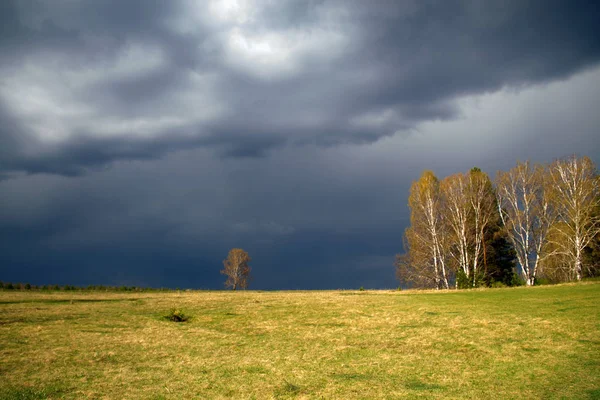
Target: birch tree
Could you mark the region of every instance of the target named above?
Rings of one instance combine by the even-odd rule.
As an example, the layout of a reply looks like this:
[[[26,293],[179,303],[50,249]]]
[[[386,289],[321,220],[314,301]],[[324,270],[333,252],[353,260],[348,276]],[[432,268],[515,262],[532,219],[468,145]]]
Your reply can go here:
[[[568,260],[571,277],[581,281],[582,275],[582,265],[584,250],[598,233],[600,229],[600,217],[596,212],[600,204],[600,183],[595,164],[587,157],[579,158],[575,156],[555,161],[549,168],[548,190],[551,194],[551,201],[556,209],[559,221],[552,226],[552,244],[555,249],[553,253],[564,256]]]
[[[422,252],[423,247],[414,245],[411,249],[408,244],[409,240],[415,240],[409,238],[412,234],[412,230],[409,226],[405,232],[404,241],[404,245],[405,253],[396,255],[395,265],[396,269],[396,277],[403,283],[410,287],[421,288],[430,288],[435,286],[435,278],[427,267],[426,258],[426,254]]]
[[[446,216],[449,229],[451,245],[450,244],[451,253],[457,269],[457,287],[461,285],[458,281],[466,280],[465,286],[476,287],[483,274],[482,267],[485,250],[485,238],[486,229],[495,216],[495,199],[492,185],[488,176],[477,167],[465,174],[459,173],[449,176],[442,181],[440,186],[443,202],[443,211]]]
[[[449,288],[447,258],[445,245],[446,235],[443,215],[441,211],[439,182],[432,171],[424,171],[420,179],[412,184],[408,201],[411,212],[411,226],[405,231],[409,254],[409,261],[414,272],[420,275],[419,280],[430,281],[436,289]]]
[[[468,193],[469,185],[469,178],[466,174],[458,173],[447,177],[441,182],[440,187],[444,203],[444,212],[446,216],[452,248],[451,254],[456,264],[458,272],[457,277],[458,282],[458,274],[462,273],[465,277],[469,278],[471,271],[471,254],[472,230],[470,222],[471,208],[469,202],[469,197]]]
[[[562,240],[561,236],[556,234],[562,230],[558,228],[558,224],[562,224],[560,221],[556,221],[550,228],[547,239],[543,246],[543,252],[544,256],[540,260],[540,267],[539,274],[550,281],[555,283],[569,281],[576,279],[572,269],[570,259],[562,250],[562,243],[559,247],[558,245]]]
[[[228,277],[225,283],[225,287],[231,287],[234,291],[238,288],[246,289],[249,283],[251,268],[249,265],[251,259],[247,252],[246,253],[243,249],[236,248],[229,250],[228,257],[223,261],[224,269],[220,272]]]
[[[495,215],[495,201],[493,188],[490,180],[487,174],[483,172],[478,168],[473,168],[468,175],[469,180],[468,193],[468,199],[471,207],[473,228],[472,226],[473,237],[472,240],[473,243],[471,261],[472,259],[472,287],[477,286],[477,280],[481,275],[481,265],[480,261],[485,253],[485,245],[484,238],[485,231]]]
[[[498,210],[509,239],[514,248],[522,277],[528,286],[533,285],[538,271],[549,229],[553,221],[553,215],[544,182],[545,170],[540,166],[534,167],[527,161],[523,163],[519,161],[516,166],[507,172],[499,172],[496,179],[496,190]]]

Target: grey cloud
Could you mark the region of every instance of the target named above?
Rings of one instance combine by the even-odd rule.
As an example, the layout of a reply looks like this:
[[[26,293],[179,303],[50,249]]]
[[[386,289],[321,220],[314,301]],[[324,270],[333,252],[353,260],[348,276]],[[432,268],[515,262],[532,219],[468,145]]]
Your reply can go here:
[[[411,13],[389,12],[387,18],[378,13],[377,6],[363,12],[360,26],[364,27],[360,48],[365,50],[362,66],[367,72],[370,66],[380,71],[376,78],[365,87],[366,103],[393,104],[408,102],[426,103],[462,95],[496,90],[501,87],[537,83],[568,76],[579,69],[597,62],[600,50],[599,31],[596,22],[599,11],[591,2],[568,3],[560,1],[549,2],[523,1],[489,2],[450,1],[419,3]],[[395,6],[401,10],[403,4]]]
[[[191,30],[178,30],[178,20],[200,11],[187,9],[184,2],[111,1],[58,3],[43,1],[28,3],[3,2],[4,29],[0,41],[4,54],[4,79],[11,79],[6,66],[33,60],[51,77],[62,69],[50,60],[57,60],[66,68],[65,84],[92,68],[110,67],[131,46],[158,50],[162,64],[145,73],[121,77],[107,75],[94,84],[62,90],[73,106],[92,107],[95,116],[84,128],[65,119],[63,128],[70,138],[36,153],[26,152],[23,144],[15,143],[16,129],[8,132],[22,117],[6,109],[1,119],[11,121],[0,133],[2,142],[11,141],[11,154],[0,159],[3,169],[70,174],[117,160],[158,157],[183,147],[217,144],[216,151],[227,157],[261,157],[287,144],[337,145],[347,143],[371,143],[383,137],[409,131],[422,121],[457,118],[456,96],[494,91],[504,86],[518,87],[563,78],[598,62],[600,51],[597,7],[590,3],[500,1],[483,3],[466,1],[438,2],[353,2],[323,1],[303,3],[279,2],[253,9],[252,20],[241,25],[252,47],[262,45],[251,42],[272,33],[282,38],[300,32],[300,40],[321,40],[319,35],[334,34],[344,39],[325,51],[299,53],[277,68],[292,68],[291,72],[267,79],[233,67],[227,60],[227,31],[238,22],[215,22],[199,15]],[[94,134],[94,124],[116,118],[123,122],[162,115],[180,118],[179,131],[158,126],[154,135],[131,138],[128,132],[116,132],[110,140]],[[196,122],[193,107],[199,110],[219,106],[223,111]],[[193,86],[191,74],[210,77],[211,88]],[[133,66],[144,67],[144,57],[130,60]],[[181,93],[195,93],[201,98],[183,98]],[[48,96],[60,99],[50,86]],[[198,10],[208,13],[208,2]],[[246,65],[260,72],[260,65]],[[190,107],[178,111],[181,102]],[[373,123],[357,125],[356,120]],[[33,137],[45,134],[38,130]]]

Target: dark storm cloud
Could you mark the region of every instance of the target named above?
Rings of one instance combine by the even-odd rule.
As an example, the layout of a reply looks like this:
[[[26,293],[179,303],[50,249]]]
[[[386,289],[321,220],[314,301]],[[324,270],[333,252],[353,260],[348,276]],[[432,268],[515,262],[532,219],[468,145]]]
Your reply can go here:
[[[497,1],[484,3],[467,1],[421,2],[277,2],[270,4],[250,3],[249,7],[216,9],[213,3],[145,1],[49,2],[45,1],[19,2],[5,1],[2,5],[2,81],[15,83],[2,93],[5,105],[0,141],[9,143],[11,156],[3,160],[1,169],[69,174],[116,160],[159,157],[184,146],[216,146],[222,156],[259,157],[287,143],[326,145],[373,142],[382,137],[408,131],[421,121],[453,119],[458,113],[453,101],[456,96],[494,91],[502,87],[537,83],[565,77],[597,62],[600,55],[599,11],[592,2]],[[18,82],[31,82],[29,74],[37,74],[36,88],[53,106],[66,108],[88,107],[91,116],[87,122],[64,117],[54,131],[60,138],[49,145],[37,143],[48,135],[43,124],[51,111],[35,105],[37,92],[17,94]],[[126,123],[160,116],[173,117],[173,126],[164,126],[154,120],[133,128]],[[108,121],[124,127],[108,127],[97,133],[97,125]],[[41,125],[15,124],[39,117]],[[195,118],[197,113],[214,108],[202,118]],[[33,101],[33,108],[14,103]],[[33,64],[29,72],[18,67]]]
[[[230,247],[242,247],[251,253],[255,270],[254,288],[313,288],[366,286],[374,279],[381,286],[394,286],[390,255],[398,250],[398,238],[405,222],[403,216],[389,211],[403,202],[401,193],[392,185],[381,187],[371,174],[348,174],[331,157],[330,150],[308,155],[302,151],[288,149],[278,156],[264,159],[241,158],[225,161],[209,155],[208,150],[175,152],[158,161],[118,163],[111,168],[91,171],[84,176],[69,178],[57,176],[31,175],[0,182],[0,248],[0,273],[2,280],[78,284],[102,283],[181,287],[221,287],[220,264]],[[387,256],[387,261],[373,268],[371,273],[366,269],[351,273],[355,264],[367,265],[373,254]]]
[[[540,2],[532,1],[466,2],[417,2],[412,10],[406,10],[404,5],[390,6],[384,14],[377,8],[365,8],[361,14],[368,28],[360,38],[364,60],[378,60],[372,65],[383,73],[378,81],[379,85],[372,86],[369,98],[379,103],[392,104],[427,102],[453,97],[457,95],[495,90],[503,85],[517,85],[541,82],[567,76],[578,69],[597,62],[600,49],[597,20],[599,11],[593,2],[577,2],[577,4],[562,1]],[[364,66],[372,63],[366,61]]]

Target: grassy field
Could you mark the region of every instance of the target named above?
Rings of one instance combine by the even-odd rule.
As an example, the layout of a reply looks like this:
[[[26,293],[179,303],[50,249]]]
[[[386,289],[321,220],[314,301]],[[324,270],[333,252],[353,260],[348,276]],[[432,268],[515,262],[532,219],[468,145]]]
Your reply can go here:
[[[446,292],[344,291],[273,292],[72,293],[60,292],[51,293],[0,291],[0,399],[72,398],[151,399],[206,398],[264,399],[275,398],[340,398],[600,398],[600,282],[570,285]],[[185,323],[174,323],[163,317],[175,306],[193,317]]]

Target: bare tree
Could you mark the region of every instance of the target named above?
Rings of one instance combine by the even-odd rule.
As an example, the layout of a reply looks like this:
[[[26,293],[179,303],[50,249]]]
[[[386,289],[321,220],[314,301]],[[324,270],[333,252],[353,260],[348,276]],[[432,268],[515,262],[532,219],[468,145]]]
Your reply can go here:
[[[549,169],[548,189],[551,194],[551,201],[556,209],[559,220],[552,227],[551,241],[554,248],[553,254],[565,256],[569,263],[571,276],[578,280],[582,279],[582,262],[585,249],[600,230],[600,216],[595,212],[600,206],[600,183],[595,164],[587,157],[580,158],[573,156],[553,162]]]
[[[549,229],[553,221],[553,215],[544,183],[545,170],[542,166],[532,167],[527,160],[525,163],[518,162],[516,166],[507,172],[499,172],[496,181],[496,190],[498,210],[509,239],[513,245],[523,278],[527,285],[533,285],[538,271]]]
[[[469,203],[468,188],[469,184],[467,174],[458,173],[447,177],[441,182],[440,187],[444,202],[444,210],[447,218],[447,222],[449,229],[450,240],[452,243],[452,255],[456,263],[457,269],[468,278],[470,277],[471,253],[470,251],[472,238],[471,224],[470,223],[471,207]]]
[[[557,225],[562,223],[556,220],[550,228],[547,239],[544,244],[542,250],[544,255],[540,260],[540,266],[539,275],[555,283],[575,280],[576,278],[573,272],[570,258],[562,250],[562,246],[557,245],[562,239],[558,233],[562,229],[557,229]]]
[[[495,207],[494,191],[490,180],[487,174],[483,172],[478,168],[474,168],[468,174],[469,180],[468,197],[471,207],[472,214],[473,234],[472,265],[472,286],[475,287],[477,280],[481,275],[480,271],[481,267],[480,261],[485,250],[484,235],[486,229],[494,216],[497,218]]]
[[[236,248],[229,250],[228,257],[223,261],[224,269],[220,272],[228,277],[225,283],[225,287],[231,287],[234,291],[238,288],[246,289],[249,283],[251,268],[249,265],[251,259],[247,252],[246,253],[243,249]]]
[[[438,289],[449,289],[448,276],[449,270],[446,264],[446,250],[444,244],[446,237],[443,215],[440,209],[440,202],[439,181],[431,171],[424,171],[420,179],[412,184],[408,201],[411,212],[411,225],[406,231],[406,237],[409,257],[408,261],[414,274],[419,274],[419,281],[429,281],[428,286],[432,286]]]
[[[488,176],[478,168],[474,168],[466,174],[459,173],[446,177],[440,184],[441,197],[443,201],[443,211],[446,216],[451,245],[451,252],[457,272],[457,286],[460,286],[461,275],[468,281],[464,284],[473,287],[477,286],[478,280],[483,277],[482,264],[485,248],[484,238],[486,229],[496,215],[494,191]]]
[[[402,254],[397,254],[394,264],[396,268],[396,276],[399,281],[405,284],[409,287],[420,288],[429,288],[433,286],[433,280],[429,272],[431,272],[423,268],[423,264],[421,262],[422,258],[413,251],[409,250],[407,243],[408,240],[405,235],[404,239],[405,243],[404,244],[405,252]]]

